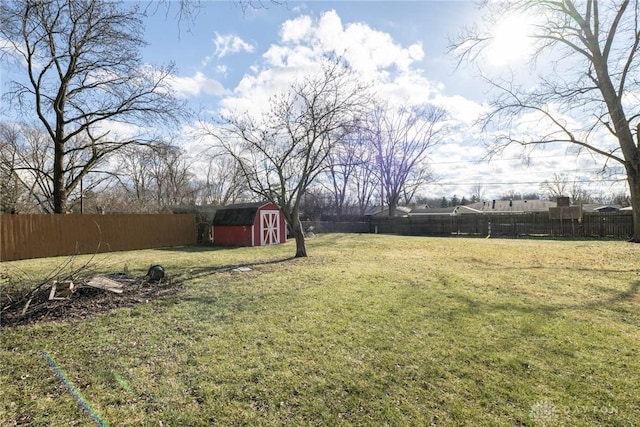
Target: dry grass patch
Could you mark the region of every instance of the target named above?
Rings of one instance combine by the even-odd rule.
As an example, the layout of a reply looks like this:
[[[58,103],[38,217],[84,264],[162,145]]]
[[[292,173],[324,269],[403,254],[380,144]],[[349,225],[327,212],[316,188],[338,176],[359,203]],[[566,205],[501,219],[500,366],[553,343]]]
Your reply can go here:
[[[293,243],[277,247],[224,250],[191,249],[110,254],[111,266],[125,263],[141,272],[156,262],[184,283],[178,295],[113,311],[84,321],[49,323],[2,329],[0,381],[8,386],[0,389],[0,424],[59,425],[90,425],[90,421],[42,358],[41,350],[49,352],[98,415],[109,425],[473,425],[511,426],[516,425],[632,425],[639,419],[640,369],[636,343],[640,342],[639,273],[640,246],[619,242],[580,242],[427,238],[334,234],[310,239],[308,259],[289,259]],[[250,265],[251,272],[234,272],[226,266]],[[31,266],[25,261],[18,267],[26,272]]]

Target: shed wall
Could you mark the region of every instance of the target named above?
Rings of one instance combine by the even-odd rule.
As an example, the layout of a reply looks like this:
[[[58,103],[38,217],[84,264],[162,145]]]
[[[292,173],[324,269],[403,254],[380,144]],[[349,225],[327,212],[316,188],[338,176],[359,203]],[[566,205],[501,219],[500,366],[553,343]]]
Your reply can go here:
[[[213,243],[217,245],[228,246],[252,246],[252,226],[242,225],[237,226],[231,225],[217,225],[213,227]]]
[[[271,203],[266,203],[255,211],[252,225],[234,225],[220,224],[216,225],[214,219],[213,234],[213,243],[218,245],[227,246],[260,246],[262,242],[261,215],[263,211],[279,211],[279,239],[280,243],[286,243],[286,223],[280,209],[275,205]]]
[[[280,243],[285,243],[287,234],[286,229],[286,223],[283,215],[281,211],[276,205],[270,203],[261,207],[257,212],[256,217],[254,221],[254,238],[255,246],[261,246],[262,232],[260,221],[261,219],[261,211],[276,211],[280,212],[279,219],[279,231]]]

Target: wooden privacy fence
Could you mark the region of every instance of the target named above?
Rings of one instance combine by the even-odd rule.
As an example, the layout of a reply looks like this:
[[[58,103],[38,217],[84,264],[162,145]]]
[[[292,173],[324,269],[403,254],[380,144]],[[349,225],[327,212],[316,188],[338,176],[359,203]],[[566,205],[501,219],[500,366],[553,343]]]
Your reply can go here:
[[[112,215],[84,214],[50,215],[21,215],[0,215],[0,261],[10,261],[14,260],[90,253],[145,249],[196,244],[197,234],[195,214],[134,214]]]
[[[510,214],[443,216],[419,216],[399,218],[373,218],[369,224],[370,231],[385,234],[422,235],[440,236],[453,235],[468,235],[504,237],[593,237],[626,239],[633,235],[633,218],[631,213],[590,213],[584,213],[582,219],[553,219],[546,213]]]

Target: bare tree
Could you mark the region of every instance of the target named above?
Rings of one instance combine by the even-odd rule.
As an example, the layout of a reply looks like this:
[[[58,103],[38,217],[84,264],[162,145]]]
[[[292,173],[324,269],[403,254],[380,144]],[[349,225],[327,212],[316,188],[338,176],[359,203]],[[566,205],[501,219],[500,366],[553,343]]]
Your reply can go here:
[[[118,157],[119,170],[116,178],[120,184],[120,188],[125,191],[124,196],[128,201],[128,206],[126,210],[138,212],[161,212],[174,205],[187,204],[194,204],[197,193],[194,176],[191,172],[190,161],[183,150],[167,143],[163,143],[155,146],[130,146],[120,151]]]
[[[336,218],[339,222],[348,206],[354,178],[358,172],[358,168],[362,167],[364,162],[366,154],[369,150],[362,132],[358,131],[356,126],[345,132],[342,140],[337,143],[335,148],[329,154],[327,158],[326,181],[326,187],[331,195]]]
[[[473,203],[483,201],[484,198],[486,193],[484,187],[481,183],[475,183],[471,188],[471,202]]]
[[[368,208],[372,206],[372,198],[379,186],[379,179],[375,163],[375,156],[370,143],[370,139],[362,123],[356,123],[349,126],[348,131],[327,159],[326,180],[324,184],[331,196],[333,209],[338,221],[350,208],[355,208],[358,216],[364,216]]]
[[[225,118],[219,126],[204,123],[206,132],[216,137],[221,147],[236,159],[251,191],[280,207],[286,220],[290,225],[296,241],[296,257],[307,257],[304,234],[300,220],[300,206],[305,194],[310,186],[327,165],[326,160],[341,138],[345,128],[366,105],[368,98],[368,89],[343,63],[341,59],[326,61],[319,73],[311,73],[293,83],[289,91],[273,98],[268,112],[257,118],[241,112]]]
[[[35,127],[24,125],[2,123],[2,129],[4,162],[11,171],[11,175],[17,179],[24,192],[24,202],[23,211],[30,212],[39,212],[52,213],[52,187],[51,182],[53,158],[52,153],[47,143],[46,135]]]
[[[592,197],[590,193],[586,188],[582,186],[578,180],[571,180],[566,174],[560,173],[555,173],[550,180],[546,180],[541,184],[540,189],[548,199],[554,201],[559,197],[566,196],[570,197],[571,203],[575,205],[586,203],[591,203]]]
[[[130,144],[144,143],[154,139],[149,132],[150,126],[161,125],[165,128],[183,112],[183,105],[172,96],[167,79],[174,67],[152,68],[142,62],[140,51],[144,44],[141,12],[133,5],[103,0],[53,0],[45,1],[28,0],[15,2],[5,1],[0,6],[0,34],[9,47],[4,53],[13,56],[16,65],[25,67],[25,78],[11,82],[12,89],[6,94],[7,98],[26,115],[35,115],[46,131],[53,154],[53,171],[51,179],[54,213],[65,213],[68,196],[78,185],[87,173],[109,155]],[[113,131],[118,125],[128,128],[126,134]],[[68,157],[78,160],[71,170],[67,161]]]
[[[362,161],[355,170],[353,174],[352,189],[356,196],[358,212],[360,216],[364,216],[369,208],[373,206],[373,201],[374,195],[378,187],[379,178],[376,174],[375,165],[373,155],[371,152],[363,153]]]
[[[301,216],[304,220],[317,221],[327,220],[327,217],[335,217],[334,215],[336,211],[334,199],[333,195],[327,190],[326,185],[313,185],[307,189],[301,203]]]
[[[630,203],[630,199],[628,195],[623,193],[616,193],[618,194],[614,194],[609,197],[610,203],[624,207],[627,207],[631,205]]]
[[[127,200],[128,211],[143,212],[150,209],[157,209],[156,205],[152,207],[153,195],[153,191],[151,173],[151,161],[152,151],[144,147],[129,146],[122,149],[117,153],[116,157],[119,168],[118,173],[115,177],[119,184],[119,188],[124,192],[117,195],[117,198]]]
[[[3,141],[2,154],[2,163],[9,167],[19,193],[19,212],[35,212],[54,213],[53,167],[54,163],[54,153],[47,133],[37,125],[0,123],[0,137]],[[69,154],[65,159],[65,188],[69,189],[67,196],[69,206],[75,203],[81,209],[84,192],[93,192],[111,177],[111,171],[101,169],[97,166],[107,166],[104,159],[92,163],[92,170],[97,173],[85,175],[77,182],[77,174],[86,166],[87,155],[86,151],[76,149],[83,142],[73,138],[66,143]]]
[[[172,205],[189,204],[195,204],[195,199],[196,191],[193,182],[193,176],[190,170],[190,162],[187,158],[186,153],[180,148],[166,144],[162,144],[155,147],[149,147],[150,152],[149,161],[151,165],[150,172],[150,177],[154,187],[154,198],[156,203],[160,210],[167,208]]]
[[[379,176],[377,167],[375,162],[376,154],[371,148],[369,143],[370,141],[366,132],[360,131],[356,132],[357,139],[355,146],[357,150],[355,154],[359,160],[356,165],[350,176],[350,187],[349,191],[354,195],[359,216],[364,216],[369,208],[373,206],[373,201],[374,195],[379,187]]]
[[[376,161],[381,187],[384,192],[383,198],[389,206],[389,216],[395,216],[395,210],[402,195],[407,192],[413,195],[419,187],[431,178],[427,168],[427,155],[434,146],[443,141],[447,134],[448,130],[446,119],[447,114],[445,110],[431,105],[395,108],[388,105],[380,104],[372,112],[369,117],[366,131],[370,140],[370,144],[376,155]]]
[[[400,199],[404,205],[408,205],[413,202],[417,193],[425,183],[430,181],[434,178],[431,172],[427,165],[422,166],[424,167],[416,168],[410,172],[404,185],[401,191],[401,195]]]
[[[568,195],[568,190],[570,182],[569,178],[566,174],[558,173],[554,173],[551,179],[544,181],[540,186],[540,190],[546,195],[549,200],[555,200],[559,197],[566,196]]]
[[[536,85],[525,86],[493,78],[485,79],[500,91],[492,105],[492,110],[485,119],[485,126],[493,126],[504,131],[495,138],[497,149],[512,144],[533,147],[559,143],[602,156],[606,161],[622,164],[625,169],[633,207],[634,229],[633,241],[640,242],[640,104],[636,101],[640,83],[638,50],[640,45],[640,3],[636,0],[587,0],[578,2],[571,0],[519,0],[500,3],[499,8],[487,6],[487,16],[493,21],[511,14],[525,14],[536,17],[537,22],[532,28],[530,37],[536,49],[532,61],[543,59],[552,62],[541,68],[548,72],[540,74]],[[461,60],[477,61],[481,52],[491,43],[491,28],[479,26],[467,29],[451,46]],[[535,124],[524,134],[515,130],[525,123]]]
[[[205,169],[202,174],[204,178],[200,178],[196,183],[198,195],[199,203],[224,205],[236,203],[243,201],[249,198],[247,185],[241,170],[235,159],[226,153],[212,155],[209,159]]]
[[[593,203],[595,200],[594,196],[588,188],[586,188],[576,181],[574,181],[570,189],[570,194],[571,200],[574,205],[577,205],[589,203]]]
[[[0,123],[0,213],[14,213],[18,212],[18,201],[23,188],[15,169],[18,162],[18,154],[16,150],[17,141],[19,137],[15,129],[9,126],[4,123]]]

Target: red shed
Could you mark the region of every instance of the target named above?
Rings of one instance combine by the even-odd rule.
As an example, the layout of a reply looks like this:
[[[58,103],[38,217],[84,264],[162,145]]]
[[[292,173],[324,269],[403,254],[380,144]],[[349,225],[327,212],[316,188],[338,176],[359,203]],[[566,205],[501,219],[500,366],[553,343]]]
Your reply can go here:
[[[250,203],[231,205],[218,209],[213,220],[213,244],[228,246],[261,246],[286,242],[286,227],[284,218],[279,208],[271,202]]]

